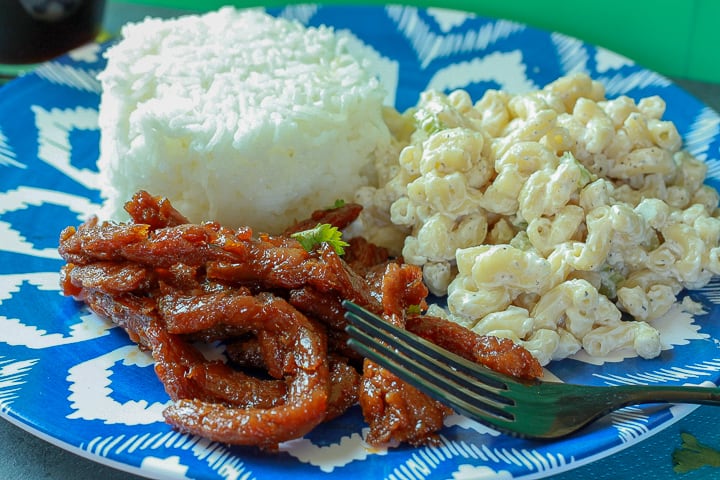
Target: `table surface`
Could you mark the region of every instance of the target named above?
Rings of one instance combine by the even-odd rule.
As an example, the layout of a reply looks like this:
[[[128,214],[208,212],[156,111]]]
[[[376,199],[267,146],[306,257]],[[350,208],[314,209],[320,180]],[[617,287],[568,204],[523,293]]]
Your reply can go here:
[[[553,477],[560,480],[580,479],[609,480],[632,478],[652,478],[656,480],[672,479],[677,480],[720,479],[720,467],[705,467],[680,475],[673,471],[672,454],[681,445],[681,433],[688,432],[696,436],[700,442],[720,450],[720,409],[706,406],[697,409],[685,418],[635,445],[608,457]],[[57,480],[64,479],[85,480],[101,478],[105,480],[130,480],[142,478],[85,459],[34,436],[9,422],[0,420],[0,479],[38,479]],[[147,14],[167,15],[169,10],[110,2],[106,15],[106,23],[111,31],[124,21],[142,18]],[[700,82],[674,78],[677,84],[715,110],[720,112],[720,84]]]

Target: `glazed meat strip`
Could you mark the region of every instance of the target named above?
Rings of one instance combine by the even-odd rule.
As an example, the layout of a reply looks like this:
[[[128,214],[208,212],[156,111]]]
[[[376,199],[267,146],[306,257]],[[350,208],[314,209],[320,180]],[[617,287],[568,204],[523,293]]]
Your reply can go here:
[[[297,373],[297,368],[310,365],[314,368],[329,368],[330,380],[327,410],[324,414],[324,420],[336,417],[357,402],[357,385],[360,376],[339,358],[326,356],[325,352],[307,352],[306,356],[301,356],[310,336],[299,332],[291,318],[299,318],[305,326],[314,332],[315,338],[325,341],[321,327],[314,324],[299,311],[295,309],[283,299],[264,292],[254,296],[243,289],[193,295],[187,295],[176,292],[160,296],[157,300],[157,307],[169,333],[177,335],[190,334],[213,328],[219,325],[241,327],[233,332],[252,332],[254,341],[250,354],[255,356],[252,367],[265,369],[270,376],[284,381],[259,380],[234,370],[224,363],[206,362],[193,365],[188,374],[190,378],[229,403],[246,408],[255,407],[267,408],[285,404],[287,399],[282,398],[294,387],[286,383],[290,381],[297,381],[303,386],[313,386],[306,376],[287,377]],[[256,444],[253,440],[230,439],[226,436],[224,440],[229,443]],[[330,366],[311,365],[312,361],[327,359]],[[242,415],[237,415],[237,422],[246,422]]]
[[[350,299],[392,322],[490,367],[519,376],[536,377],[541,370],[525,350],[480,337],[442,319],[417,315],[426,308],[427,291],[419,268],[388,257],[387,251],[360,239],[351,239],[344,261],[329,244],[320,244],[308,253],[293,237],[256,234],[247,226],[233,230],[212,222],[192,224],[166,200],[140,191],[125,206],[132,219],[129,223],[100,222],[94,217],[78,227],[67,227],[60,235],[59,252],[67,263],[60,272],[63,292],[85,302],[95,312],[122,327],[133,341],[153,354],[157,374],[173,402],[164,413],[166,421],[180,431],[227,443],[258,446],[273,451],[279,443],[305,435],[320,423],[343,414],[350,407],[359,403],[370,426],[368,441],[375,445],[405,442],[417,444],[429,441],[451,411],[348,348],[342,299]],[[359,214],[358,206],[351,204],[336,209],[314,212],[311,218],[288,229],[288,233],[311,224],[330,223],[340,228],[349,225]],[[198,342],[221,342],[227,361],[209,360],[194,346]]]
[[[343,258],[352,270],[362,276],[366,277],[373,270],[391,260],[390,255],[387,249],[371,243],[361,237],[353,237],[348,240],[349,246],[345,248],[345,254]]]
[[[414,265],[394,263],[388,263],[380,281],[383,315],[387,318],[393,318],[396,325],[404,328],[404,320],[409,308],[419,311],[427,309],[426,298],[429,292],[422,280],[422,271]]]
[[[311,213],[310,217],[284,229],[283,236],[289,236],[294,233],[314,228],[319,224],[328,224],[342,230],[349,226],[353,221],[357,219],[363,207],[356,203],[343,203],[341,206],[318,210]]]
[[[62,270],[61,284],[63,284],[66,292],[75,290],[79,293],[83,288],[118,293],[122,293],[149,288],[155,282],[155,276],[153,270],[138,264],[130,262],[114,262],[101,261],[86,265],[77,265],[71,264]]]
[[[324,331],[301,312],[293,307],[284,299],[267,292],[251,295],[231,291],[202,295],[190,296],[178,294],[164,295],[157,300],[158,311],[165,323],[168,332],[174,334],[185,334],[198,332],[219,324],[240,326],[244,330],[254,333],[258,338],[264,363],[270,375],[276,378],[281,378],[288,368],[305,365],[314,365],[319,355],[325,356],[325,347],[320,348],[314,345],[320,343],[315,337],[324,337]],[[285,352],[274,345],[290,345]],[[294,358],[285,358],[290,354]],[[308,340],[313,341],[305,345]]]
[[[227,238],[231,233],[213,222],[200,225],[186,224],[152,230],[149,225],[139,224],[118,224],[107,222],[100,222],[94,218],[76,228],[68,227],[61,233],[59,249],[59,253],[67,262],[79,265],[85,265],[101,261],[128,261],[153,267],[168,268],[178,263],[197,266],[212,260],[222,260],[231,261],[237,258],[240,249],[224,248],[226,244],[241,245],[242,239],[236,237]]]
[[[246,368],[258,370],[265,368],[265,363],[263,359],[263,355],[262,348],[259,341],[256,336],[248,335],[244,335],[239,337],[229,339],[225,341],[225,353],[229,361],[240,368]]]
[[[355,368],[349,364],[347,358],[334,354],[329,355],[331,382],[326,421],[341,416],[350,408],[358,403],[361,376]]]
[[[330,390],[326,420],[339,416],[358,402],[360,375],[354,367],[350,365],[348,357],[330,352],[328,356],[330,371]],[[266,368],[261,345],[256,337],[247,337],[229,344],[226,348],[226,353],[231,363],[244,367],[258,370]]]
[[[133,222],[137,224],[145,224],[149,225],[151,229],[155,229],[186,224],[190,223],[187,218],[175,209],[167,199],[159,196],[153,196],[145,191],[139,191],[133,197],[124,207],[130,216]]]
[[[330,391],[330,377],[324,333],[300,312],[283,300],[267,292],[256,296],[236,296],[234,302],[218,310],[236,309],[237,314],[232,316],[258,332],[260,336],[268,335],[273,337],[273,344],[276,348],[264,357],[270,376],[289,378],[284,403],[267,408],[239,408],[197,399],[180,399],[164,411],[166,421],[181,431],[232,444],[255,445],[272,449],[280,442],[305,435],[326,418]],[[228,318],[221,312],[218,320],[223,321]]]
[[[373,311],[379,311],[379,302],[371,295],[363,278],[349,268],[328,244],[320,244],[311,256],[296,240],[277,237],[262,236],[259,240],[247,242],[247,255],[233,262],[211,261],[207,263],[207,277],[215,280],[239,284],[258,284],[267,289],[279,288],[284,289],[292,289],[310,286],[323,293],[351,300]]]
[[[321,320],[330,328],[340,331],[344,329],[346,324],[344,316],[345,311],[342,306],[340,298],[333,296],[327,295],[310,286],[290,290],[288,299],[290,303],[299,309],[312,315],[313,317]]]
[[[372,445],[399,444],[405,442],[415,445],[435,443],[435,433],[443,427],[443,422],[452,410],[401,380],[389,371],[366,359],[364,363],[359,400],[365,420],[370,426],[366,441]],[[383,315],[384,320],[404,328],[408,309],[418,309],[426,307],[425,301],[428,291],[422,280],[422,271],[416,267],[403,264],[391,263],[386,265],[384,273],[380,276],[374,276],[381,292]]]
[[[436,434],[443,426],[444,419],[451,414],[452,410],[404,382],[387,370],[366,359],[363,368],[363,374],[360,390],[360,403],[365,421],[371,426],[365,440],[372,446],[398,445],[405,442],[413,445],[436,444]]]
[[[221,361],[194,363],[189,369],[187,374],[188,378],[208,392],[212,393],[217,401],[221,401],[237,407],[266,409],[278,406],[284,403],[287,390],[286,380],[268,379],[261,379],[238,370]]]
[[[157,314],[152,299],[130,295],[115,296],[93,290],[86,290],[83,295],[83,299],[93,311],[117,324],[127,332],[130,338],[144,348],[151,351],[155,364],[155,372],[163,384],[167,393],[172,400],[183,398],[202,398],[208,400],[215,398],[211,393],[205,391],[188,377],[189,370],[192,366],[205,360],[200,353],[179,336],[170,334],[165,329],[162,320]]]
[[[542,376],[542,368],[538,361],[524,348],[505,338],[478,335],[464,327],[453,322],[438,317],[415,315],[411,315],[406,318],[405,329],[445,349],[453,352],[469,360],[486,366],[498,372],[519,378],[532,379]]]
[[[262,380],[232,369],[220,361],[209,362],[194,348],[180,336],[171,334],[161,327],[162,321],[151,302],[146,299],[135,298],[128,296],[112,298],[99,292],[88,293],[86,300],[93,310],[112,320],[124,328],[139,345],[151,351],[156,364],[156,371],[172,400],[187,399],[201,399],[207,402],[224,402],[246,408],[270,408],[283,403],[287,387],[284,380]]]

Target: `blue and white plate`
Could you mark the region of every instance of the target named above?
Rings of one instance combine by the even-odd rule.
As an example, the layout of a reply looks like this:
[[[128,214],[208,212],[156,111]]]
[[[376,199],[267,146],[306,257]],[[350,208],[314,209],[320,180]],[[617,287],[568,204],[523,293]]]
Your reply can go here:
[[[540,478],[576,467],[631,445],[687,415],[694,407],[657,405],[627,408],[611,414],[574,436],[552,442],[533,442],[504,436],[461,417],[452,417],[443,431],[441,446],[374,450],[363,443],[365,425],[358,407],[301,439],[283,444],[280,453],[268,454],[249,448],[235,448],[175,432],[162,421],[161,412],[168,401],[147,354],[139,352],[124,333],[60,293],[58,271],[63,263],[56,252],[59,232],[67,225],[77,225],[99,208],[96,165],[99,135],[97,120],[100,86],[94,76],[103,68],[102,46],[92,45],[50,63],[0,89],[0,415],[45,439],[96,461],[147,476],[197,479],[306,477],[396,479]],[[444,89],[466,88],[475,99],[490,87],[516,92],[539,88],[564,74],[583,70],[604,83],[609,96],[627,95],[636,99],[658,94],[667,101],[666,118],[674,121],[690,152],[709,163],[709,183],[720,187],[720,119],[718,115],[662,77],[608,51],[562,35],[535,30],[513,22],[482,18],[454,11],[393,6],[381,7],[297,6],[271,12],[314,25],[325,24],[352,31],[375,50],[393,101],[400,110],[414,105],[420,92],[429,87]],[[720,283],[714,282],[703,290],[685,293],[703,305],[706,313],[694,317],[677,309],[656,323],[662,331],[663,353],[651,362],[621,354],[599,362],[577,357],[549,365],[548,375],[570,382],[601,385],[633,383],[670,384],[717,382],[720,374]]]

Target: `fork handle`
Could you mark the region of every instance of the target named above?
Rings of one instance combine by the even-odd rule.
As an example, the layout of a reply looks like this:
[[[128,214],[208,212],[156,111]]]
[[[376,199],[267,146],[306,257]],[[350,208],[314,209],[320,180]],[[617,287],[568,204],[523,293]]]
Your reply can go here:
[[[714,387],[684,386],[634,386],[625,385],[612,387],[591,387],[585,392],[597,400],[603,399],[608,406],[616,407],[640,404],[655,403],[682,403],[716,405],[720,406],[720,388]]]

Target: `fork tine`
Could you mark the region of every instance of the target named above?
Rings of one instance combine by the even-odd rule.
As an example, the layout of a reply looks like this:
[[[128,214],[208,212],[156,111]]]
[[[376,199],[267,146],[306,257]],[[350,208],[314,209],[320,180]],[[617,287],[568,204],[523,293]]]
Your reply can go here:
[[[364,313],[359,315],[352,311],[345,315],[351,323],[346,330],[352,338],[348,343],[366,357],[389,369],[400,378],[436,399],[451,406],[455,410],[497,428],[506,429],[513,420],[512,414],[506,411],[514,402],[502,397],[503,388],[486,385],[472,377],[468,377],[437,358],[443,358],[447,351],[430,355],[409,345],[401,339],[394,338],[395,327],[382,320],[378,323],[375,316],[368,319]],[[430,344],[434,349],[438,347],[413,334],[409,334],[418,342]],[[388,348],[378,341],[379,340],[397,348]]]
[[[420,355],[431,362],[432,366],[437,366],[451,374],[461,372],[469,377],[471,382],[476,383],[482,382],[485,386],[494,388],[493,393],[498,394],[507,389],[508,377],[482,365],[470,361],[454,353],[440,347],[404,329],[398,328],[380,317],[350,301],[345,300],[341,303],[347,311],[346,317],[349,321],[348,314],[355,315],[357,327],[361,321],[365,331],[372,329],[372,333],[383,336],[385,341],[391,344],[402,341],[407,349],[411,349],[414,354]],[[438,362],[437,358],[443,358],[445,362]]]
[[[433,371],[392,349],[385,349],[381,352],[376,349],[380,346],[377,341],[363,332],[352,327],[347,330],[353,338],[348,341],[349,345],[367,358],[374,361],[381,366],[393,372],[397,377],[427,394],[431,397],[450,406],[456,411],[487,424],[493,425],[501,421],[511,421],[512,419],[499,408],[495,408],[491,405],[485,405],[483,409],[479,403],[494,403],[483,396],[471,396],[449,380]]]
[[[369,333],[360,329],[356,326],[350,326],[347,330],[352,338],[351,345],[360,345],[365,350],[369,349],[374,351],[373,356],[387,357],[389,361],[414,367],[419,367],[423,369],[419,374],[422,378],[440,384],[450,394],[457,398],[471,403],[479,399],[470,392],[482,395],[482,400],[490,407],[499,411],[503,416],[502,410],[507,406],[512,404],[512,400],[504,399],[497,390],[490,387],[486,388],[481,382],[474,382],[472,378],[468,378],[443,365],[435,359],[429,359],[423,353],[412,350],[408,350],[406,346],[399,343],[386,343],[386,347],[377,340],[385,341],[385,335],[380,334],[378,339]]]

